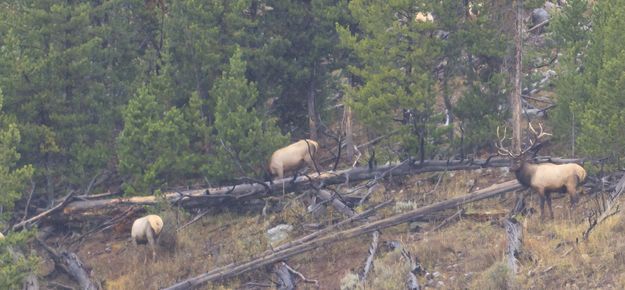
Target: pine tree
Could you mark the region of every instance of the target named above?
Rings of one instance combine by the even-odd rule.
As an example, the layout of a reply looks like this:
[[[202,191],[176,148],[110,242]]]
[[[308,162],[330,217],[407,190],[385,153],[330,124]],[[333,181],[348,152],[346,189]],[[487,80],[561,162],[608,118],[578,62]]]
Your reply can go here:
[[[247,64],[242,58],[242,49],[236,48],[227,68],[216,82],[210,93],[216,100],[214,129],[217,133],[212,137],[215,150],[207,167],[208,176],[222,180],[231,179],[236,176],[250,176],[257,177],[262,175],[268,159],[271,152],[287,142],[287,137],[281,134],[277,128],[274,119],[268,119],[258,113],[254,106],[258,97],[258,92],[254,83],[250,83],[245,76]]]
[[[246,34],[244,30],[249,24],[243,14],[249,4],[249,0],[235,0],[231,1],[213,0],[203,1],[191,0],[169,1],[165,29],[167,37],[166,44],[171,60],[171,77],[177,88],[175,95],[171,96],[174,105],[181,106],[187,103],[192,93],[196,93],[204,104],[202,113],[207,119],[209,123],[213,122],[215,99],[208,94],[209,90],[222,71],[232,53],[235,44],[239,43]]]
[[[570,143],[571,153],[575,155],[575,136],[580,130],[582,107],[588,100],[590,96],[589,91],[590,87],[582,68],[582,55],[587,54],[590,32],[586,29],[590,23],[590,18],[586,14],[588,7],[586,0],[571,0],[563,7],[562,12],[556,15],[549,27],[554,33],[555,46],[562,52],[559,62],[558,76],[555,89],[558,104],[551,115],[551,121],[554,127],[555,137],[559,139],[564,143]]]
[[[2,113],[3,95],[0,89],[0,189],[2,189],[2,194],[0,194],[0,208],[2,208],[2,212],[0,215],[0,229],[5,227],[2,226],[11,215],[15,201],[21,198],[23,193],[27,186],[29,181],[33,174],[33,168],[29,165],[19,166],[18,162],[21,156],[17,151],[17,147],[21,140],[21,135],[15,123],[9,117]]]
[[[17,252],[25,252],[27,242],[33,238],[35,234],[34,230],[29,231],[12,232],[6,236],[4,240],[0,240],[0,289],[23,289],[23,279],[30,273],[36,272],[39,261],[39,257],[32,254],[25,257]]]
[[[0,195],[0,229],[6,229],[6,223],[13,215],[15,202],[20,199],[28,186],[28,182],[31,178],[33,174],[33,167],[29,165],[21,166],[17,165],[21,155],[17,152],[17,146],[21,140],[20,133],[13,119],[3,113],[3,103],[4,97],[0,89],[0,188],[3,192]],[[32,237],[33,231],[28,232],[12,233],[3,232],[5,239],[0,240],[0,289],[19,289],[22,284],[22,280],[26,275],[34,270],[38,261],[35,256],[21,257],[17,255],[15,250],[27,243],[26,240]]]
[[[270,98],[277,100],[273,107],[284,131],[295,131],[297,135],[315,138],[321,125],[319,117],[324,118],[322,109],[327,99],[337,93],[336,79],[332,76],[332,72],[337,72],[344,63],[348,56],[339,45],[338,36],[335,28],[336,24],[346,25],[351,22],[351,17],[345,0],[320,0],[304,1],[275,0],[271,1],[252,1],[258,12],[250,17],[253,21],[254,26],[248,33],[250,37],[250,47],[243,47],[247,57],[249,69],[248,74],[250,79],[256,82],[260,93],[259,104]]]
[[[27,0],[23,1],[7,1],[1,12],[0,32],[3,37],[3,48],[0,54],[0,62],[6,70],[0,71],[0,84],[5,90],[9,110],[17,119],[23,139],[19,147],[24,162],[31,163],[38,169],[35,182],[46,191],[50,204],[57,193],[63,193],[67,187],[86,189],[92,178],[104,170],[113,170],[114,150],[112,144],[121,123],[120,109],[134,92],[134,78],[141,74],[138,63],[142,63],[142,54],[149,50],[155,27],[147,25],[150,15],[144,12],[144,0],[82,1]]]
[[[351,71],[359,80],[356,85],[348,91],[355,112],[372,134],[385,134],[399,128],[402,132],[398,136],[408,155],[425,157],[426,145],[436,137],[433,117],[437,114],[432,110],[435,103],[434,81],[432,72],[441,59],[441,39],[432,36],[436,27],[432,22],[418,22],[414,20],[415,13],[431,11],[426,2],[416,4],[404,1],[350,1],[349,8],[354,18],[357,22],[359,31],[353,33],[349,27],[340,27],[339,31],[342,43],[353,50],[358,59],[359,64],[351,67]]]
[[[185,134],[188,130],[182,111],[176,108],[165,109],[165,106],[158,102],[155,92],[148,87],[142,87],[123,111],[124,127],[118,138],[118,147],[119,169],[124,178],[124,189],[127,194],[151,194],[154,190],[162,188],[169,184],[179,182],[181,178],[187,174],[189,169],[186,164],[188,157],[189,137]]]
[[[591,13],[592,32],[587,33],[584,26],[588,23],[584,15],[585,1],[573,1],[571,7],[564,11],[564,16],[559,20],[572,26],[558,26],[556,32],[563,43],[567,44],[568,52],[567,65],[563,66],[565,70],[557,88],[559,93],[559,104],[563,103],[564,108],[560,110],[557,116],[561,127],[567,128],[561,123],[568,121],[578,130],[576,136],[579,152],[587,156],[602,157],[610,157],[622,155],[625,151],[625,142],[621,137],[625,132],[625,118],[622,113],[622,108],[625,104],[625,100],[622,96],[622,92],[625,88],[625,79],[622,72],[625,71],[625,50],[622,45],[625,41],[622,30],[625,24],[625,1],[617,0],[596,2]]]

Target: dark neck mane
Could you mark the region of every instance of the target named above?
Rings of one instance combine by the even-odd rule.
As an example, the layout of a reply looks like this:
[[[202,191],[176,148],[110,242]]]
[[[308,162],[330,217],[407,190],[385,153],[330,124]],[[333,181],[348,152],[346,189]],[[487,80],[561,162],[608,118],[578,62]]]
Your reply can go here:
[[[536,164],[527,163],[526,161],[522,160],[520,165],[518,169],[516,170],[515,171],[515,175],[519,183],[526,187],[529,187],[531,183],[531,179],[533,174],[534,174]]]

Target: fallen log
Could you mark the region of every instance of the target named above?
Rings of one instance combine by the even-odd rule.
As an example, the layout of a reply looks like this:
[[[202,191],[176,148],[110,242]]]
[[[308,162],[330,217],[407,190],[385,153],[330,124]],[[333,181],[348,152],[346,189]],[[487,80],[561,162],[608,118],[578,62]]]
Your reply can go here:
[[[378,249],[378,245],[380,232],[375,230],[372,234],[372,240],[371,244],[369,248],[369,254],[366,260],[365,259],[365,264],[360,274],[359,273],[359,278],[361,282],[366,280],[369,272],[373,269],[374,265],[373,264],[373,259],[374,259]]]
[[[356,212],[344,203],[339,199],[335,197],[332,193],[326,190],[320,190],[315,194],[325,202],[330,202],[335,209],[339,212],[348,217],[352,217],[352,216],[356,215]]]
[[[285,263],[278,263],[274,265],[274,272],[278,278],[277,281],[278,284],[277,287],[278,290],[291,290],[295,289],[295,285],[296,285]]]
[[[254,257],[254,259],[269,255],[273,253],[287,249],[293,247],[297,245],[303,244],[331,231],[365,218],[373,213],[377,210],[392,204],[392,200],[388,200],[377,205],[360,213],[334,224],[305,236],[289,242],[283,244],[268,250]],[[221,268],[218,268],[205,273],[203,274],[206,275],[217,273]],[[222,268],[231,267],[235,266],[235,262],[227,265],[222,267]]]
[[[70,193],[66,195],[60,203],[53,207],[27,220],[24,220],[16,224],[12,227],[13,231],[15,231],[24,227],[31,223],[33,223],[39,220],[56,212],[61,210],[64,206],[68,204],[72,197],[75,191],[71,191]]]
[[[81,289],[86,290],[96,290],[101,289],[93,282],[92,282],[87,271],[79,258],[75,253],[66,251],[65,250],[58,252],[54,249],[49,246],[44,242],[41,239],[37,238],[37,240],[42,247],[49,253],[55,264],[61,268],[67,273],[76,281],[79,283]]]
[[[519,263],[518,258],[521,252],[522,240],[522,233],[523,233],[521,225],[513,218],[508,218],[504,220],[504,226],[506,230],[506,234],[507,240],[505,253],[507,260],[507,264],[513,276],[518,273],[518,267]]]
[[[356,212],[351,208],[345,204],[340,200],[334,196],[329,191],[325,190],[320,190],[316,193],[318,197],[327,202],[331,202],[333,207],[346,216],[350,218],[355,216]],[[369,249],[369,254],[366,260],[365,259],[365,264],[362,270],[359,274],[360,281],[365,281],[368,274],[373,268],[373,260],[377,252],[380,232],[375,230],[372,234],[372,242]]]
[[[358,236],[405,223],[432,213],[439,211],[457,207],[461,205],[497,196],[510,191],[521,189],[523,187],[516,180],[512,180],[483,189],[473,193],[457,197],[413,210],[405,213],[396,215],[342,231],[323,236],[307,242],[294,245],[293,247],[286,248],[247,262],[236,265],[230,265],[212,270],[212,271],[187,279],[164,289],[173,290],[192,289],[205,283],[229,278],[285,259],[335,242],[353,238]]]
[[[394,163],[372,169],[365,167],[359,167],[333,172],[323,172],[319,175],[309,176],[300,176],[295,179],[291,178],[276,180],[271,184],[267,182],[262,182],[239,184],[225,187],[211,188],[163,193],[162,198],[166,201],[188,207],[208,206],[218,204],[227,201],[241,202],[247,200],[267,197],[273,192],[292,191],[304,189],[314,182],[318,182],[327,185],[354,182],[370,179],[385,175],[392,175],[397,176],[442,171],[472,170],[489,167],[507,167],[510,163],[509,159],[497,158],[476,160],[427,160],[422,163],[415,163],[409,160],[399,163]],[[158,196],[138,196],[136,197],[123,197],[110,199],[74,201],[65,206],[63,213],[67,215],[77,214],[100,209],[117,209],[121,206],[142,205],[155,205],[160,201]],[[547,161],[559,163],[583,162],[583,159],[566,159],[546,157],[536,157],[536,161],[543,162]]]

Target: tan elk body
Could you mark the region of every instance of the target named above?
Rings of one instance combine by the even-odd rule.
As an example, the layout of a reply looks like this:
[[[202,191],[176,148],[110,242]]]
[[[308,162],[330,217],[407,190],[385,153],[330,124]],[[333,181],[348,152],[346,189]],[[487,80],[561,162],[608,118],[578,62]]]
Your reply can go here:
[[[544,219],[544,204],[546,200],[549,209],[551,219],[553,219],[553,213],[550,193],[568,193],[572,208],[579,199],[578,190],[585,181],[587,174],[583,167],[575,163],[561,164],[546,163],[534,164],[526,161],[526,153],[537,147],[537,141],[542,137],[549,134],[543,132],[542,125],[540,125],[540,132],[536,132],[530,123],[529,127],[531,132],[535,134],[535,140],[530,140],[530,146],[517,155],[513,154],[508,150],[503,148],[502,142],[505,140],[505,131],[497,146],[500,155],[507,155],[513,158],[513,165],[511,169],[515,174],[517,180],[524,186],[529,187],[539,195],[540,203],[541,219]],[[497,133],[499,137],[499,129]]]
[[[158,238],[163,228],[163,222],[161,218],[157,215],[148,215],[141,218],[136,219],[132,225],[131,234],[132,241],[135,246],[139,244],[148,244],[151,248],[153,261],[156,256],[156,246],[158,242]]]
[[[578,187],[582,185],[586,178],[586,171],[580,165],[572,163],[566,164],[554,164],[550,163],[532,164],[522,160],[519,168],[514,170],[517,180],[523,185],[530,188],[539,195],[540,202],[541,218],[544,218],[544,204],[546,200],[549,209],[551,219],[553,219],[553,213],[550,194],[555,192],[558,193],[566,193],[570,196],[571,207],[575,204],[579,198],[578,191]]]
[[[277,150],[272,155],[269,165],[269,169],[272,176],[276,176],[281,180],[284,176],[285,172],[290,172],[295,171],[302,167],[305,164],[314,169],[316,169],[315,163],[315,159],[319,146],[317,142],[309,139],[304,139]]]

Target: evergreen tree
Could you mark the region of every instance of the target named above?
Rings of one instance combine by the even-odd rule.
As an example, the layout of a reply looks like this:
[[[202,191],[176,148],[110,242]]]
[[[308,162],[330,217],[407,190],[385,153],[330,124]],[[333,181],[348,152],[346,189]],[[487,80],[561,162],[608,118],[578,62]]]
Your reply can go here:
[[[0,62],[8,69],[0,71],[0,83],[5,89],[9,111],[17,117],[23,139],[18,150],[23,153],[23,161],[38,167],[36,181],[47,194],[51,204],[55,193],[64,192],[67,187],[86,189],[91,179],[102,170],[111,169],[114,149],[111,145],[121,122],[120,109],[134,91],[133,85],[134,79],[140,72],[141,55],[151,46],[142,43],[152,43],[154,26],[144,25],[150,21],[143,21],[152,16],[144,12],[144,0],[80,1],[27,0],[23,1],[7,1],[1,12],[0,33],[5,40],[0,55]]]
[[[216,98],[215,119],[214,128],[217,134],[213,137],[215,150],[207,166],[208,176],[219,179],[231,179],[235,176],[247,176],[251,175],[257,177],[263,174],[266,163],[272,151],[279,147],[287,142],[287,137],[281,134],[277,128],[274,119],[268,119],[259,114],[254,107],[258,94],[255,84],[248,81],[245,76],[247,64],[242,58],[242,50],[237,48],[230,60],[228,68],[224,71],[221,78],[217,80],[210,94]]]
[[[284,131],[294,131],[307,137],[313,137],[317,130],[309,126],[319,127],[320,110],[328,97],[336,94],[338,90],[335,79],[331,75],[343,66],[347,57],[344,49],[339,46],[338,35],[335,28],[336,24],[347,25],[352,22],[346,0],[317,0],[307,1],[269,0],[267,1],[252,1],[255,13],[251,13],[253,28],[248,32],[250,36],[249,47],[244,53],[249,56],[249,79],[256,82],[260,93],[258,102],[261,103],[270,98],[275,99],[273,107]]]
[[[124,128],[118,138],[118,147],[119,169],[124,178],[124,189],[127,194],[150,194],[155,190],[180,180],[188,171],[186,164],[188,157],[189,138],[186,134],[188,124],[185,122],[183,112],[175,107],[167,110],[156,98],[156,93],[148,87],[142,87],[123,111]]]
[[[559,14],[555,16],[549,27],[554,33],[554,44],[562,53],[559,62],[558,76],[555,89],[558,105],[554,108],[551,118],[554,129],[555,137],[566,143],[577,133],[579,135],[582,106],[588,101],[590,95],[589,90],[592,86],[585,79],[588,75],[584,75],[581,61],[587,52],[590,35],[588,28],[590,23],[590,18],[586,15],[588,8],[586,0],[572,0],[567,3]],[[574,149],[573,143],[570,150]]]
[[[187,103],[194,91],[203,102],[202,113],[212,124],[215,105],[215,99],[207,93],[222,71],[232,53],[234,45],[242,41],[241,39],[246,35],[244,30],[249,24],[243,14],[245,10],[249,5],[249,0],[235,0],[231,1],[215,0],[202,1],[192,0],[182,0],[168,2],[168,14],[165,25],[165,30],[168,38],[165,42],[170,55],[172,68],[170,72],[172,80],[176,85],[175,95],[171,96],[173,105],[181,106]]]
[[[21,232],[12,232],[6,236],[4,240],[0,240],[0,289],[22,289],[23,284],[23,280],[28,274],[36,271],[36,268],[39,262],[39,258],[34,255],[29,255],[25,257],[17,252],[25,252],[27,242],[32,239],[35,233],[34,231],[23,231]]]
[[[433,118],[437,115],[434,111],[435,95],[432,71],[439,62],[442,51],[441,39],[433,37],[436,27],[434,23],[415,21],[414,17],[419,12],[426,13],[432,9],[425,1],[416,4],[408,1],[350,1],[349,8],[358,25],[359,31],[353,34],[349,27],[340,27],[339,31],[342,43],[353,50],[358,59],[359,64],[350,68],[352,72],[360,81],[348,93],[353,101],[354,111],[372,134],[386,134],[398,126],[402,133],[398,135],[408,155],[425,157],[426,151],[425,145],[432,143],[437,136]]]
[[[20,132],[14,122],[7,116],[2,113],[3,95],[0,89],[0,189],[2,189],[2,194],[0,194],[0,207],[2,211],[0,215],[0,229],[4,228],[2,225],[10,218],[14,205],[15,201],[22,197],[22,195],[28,183],[33,174],[33,169],[31,165],[21,166],[17,166],[20,156],[16,149],[21,140]]]
[[[467,149],[474,150],[488,143],[495,133],[496,126],[501,124],[506,116],[504,108],[507,102],[505,93],[506,85],[506,75],[502,72],[504,59],[508,53],[506,43],[510,41],[505,34],[500,32],[501,25],[497,22],[503,12],[496,9],[496,2],[472,2],[475,7],[470,7],[461,1],[451,1],[441,1],[436,5],[432,5],[433,13],[437,16],[435,21],[439,30],[447,33],[446,38],[442,43],[442,55],[446,63],[440,68],[439,75],[438,92],[442,97],[446,108],[450,113],[450,122],[459,121],[461,138],[456,138],[451,133],[448,141],[453,141],[453,150],[467,153]]]
[[[625,153],[625,142],[620,138],[624,133],[625,118],[622,113],[625,100],[622,96],[622,92],[625,87],[625,79],[622,72],[625,71],[625,50],[622,45],[625,39],[621,31],[625,24],[625,1],[617,0],[595,2],[591,15],[592,33],[586,33],[588,20],[583,15],[586,4],[582,1],[573,1],[559,21],[570,26],[561,25],[555,30],[561,42],[565,43],[568,50],[568,58],[564,69],[563,78],[558,82],[559,103],[564,105],[557,116],[560,126],[566,128],[565,123],[573,124],[578,131],[576,135],[579,150],[581,154],[599,157],[618,156]]]
[[[4,97],[0,89],[0,188],[3,192],[0,195],[0,230],[7,228],[5,223],[13,216],[15,201],[21,198],[33,173],[33,169],[31,165],[23,166],[18,166],[17,163],[20,158],[20,154],[15,150],[21,139],[19,131],[12,118],[3,114],[2,106]],[[36,256],[21,257],[17,255],[15,250],[26,244],[26,240],[32,236],[32,232],[10,233],[3,232],[5,239],[0,240],[0,289],[19,289],[22,284],[22,280],[28,273],[33,271],[37,263]]]

